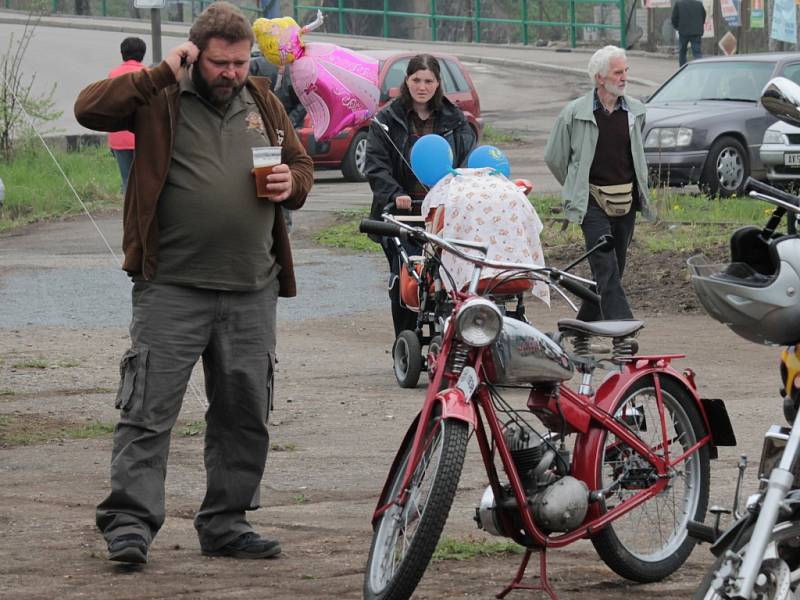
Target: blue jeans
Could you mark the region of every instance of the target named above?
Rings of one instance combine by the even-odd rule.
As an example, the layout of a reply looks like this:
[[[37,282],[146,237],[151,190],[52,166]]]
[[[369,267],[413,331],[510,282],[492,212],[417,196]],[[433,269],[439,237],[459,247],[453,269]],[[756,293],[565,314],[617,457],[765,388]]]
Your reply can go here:
[[[702,58],[701,40],[702,40],[701,36],[679,36],[679,65],[682,66],[687,62],[687,52],[689,44],[691,44],[692,53],[693,59],[697,59]]]
[[[130,172],[134,156],[134,150],[117,150],[111,149],[117,161],[121,177],[121,192],[124,197],[127,187]]]

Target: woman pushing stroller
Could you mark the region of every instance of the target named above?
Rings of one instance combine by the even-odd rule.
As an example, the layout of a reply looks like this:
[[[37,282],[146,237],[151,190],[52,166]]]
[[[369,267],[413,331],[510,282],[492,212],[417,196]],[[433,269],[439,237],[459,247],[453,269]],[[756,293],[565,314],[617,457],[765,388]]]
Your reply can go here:
[[[427,54],[419,54],[410,59],[398,97],[379,112],[372,123],[368,134],[365,171],[373,194],[370,218],[379,219],[388,203],[394,204],[391,214],[420,215],[420,202],[429,190],[418,180],[409,166],[411,150],[417,140],[427,134],[438,134],[448,142],[453,152],[453,165],[457,167],[466,165],[468,155],[476,144],[476,137],[463,112],[445,97],[441,85],[441,67],[436,58]],[[400,299],[399,273],[402,267],[398,249],[386,238],[374,239],[381,244],[390,266],[389,292],[395,335],[406,329],[416,329],[417,314],[403,306]],[[420,255],[422,250],[411,241],[404,241],[403,245],[408,255]]]

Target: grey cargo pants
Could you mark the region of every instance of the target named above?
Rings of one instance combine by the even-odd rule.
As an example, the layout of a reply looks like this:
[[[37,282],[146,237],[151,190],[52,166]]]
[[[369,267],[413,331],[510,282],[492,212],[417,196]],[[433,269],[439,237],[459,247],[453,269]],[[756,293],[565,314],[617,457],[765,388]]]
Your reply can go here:
[[[114,435],[111,468],[111,493],[97,508],[96,523],[109,543],[122,534],[137,533],[150,543],[165,520],[165,481],[171,429],[175,424],[193,367],[202,356],[208,402],[205,441],[206,494],[195,520],[201,547],[213,551],[252,529],[245,518],[245,512],[259,507],[259,490],[269,446],[267,423],[272,397],[278,284],[277,280],[257,292],[229,292],[136,281],[132,294],[131,348],[123,357],[120,367],[121,378],[116,402],[121,414]]]

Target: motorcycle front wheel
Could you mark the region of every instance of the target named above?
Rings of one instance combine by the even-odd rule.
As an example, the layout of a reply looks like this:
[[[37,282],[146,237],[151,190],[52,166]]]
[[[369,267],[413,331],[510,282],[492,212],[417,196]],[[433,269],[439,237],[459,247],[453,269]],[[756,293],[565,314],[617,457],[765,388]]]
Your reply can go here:
[[[787,521],[776,524],[765,552],[765,558],[762,563],[753,600],[793,600],[798,587],[796,583],[791,583],[791,573],[800,567],[800,521]],[[747,552],[754,527],[754,523],[732,541],[731,545],[723,550],[703,580],[692,600],[728,600],[729,596],[723,591],[715,591],[715,581],[718,575],[722,576],[728,569],[721,568],[727,559],[726,552],[730,550],[736,553],[739,558]]]
[[[427,424],[422,455],[413,473],[404,505],[394,504],[384,512],[374,526],[373,538],[365,573],[364,600],[404,600],[410,598],[429,563],[440,537],[456,492],[464,461],[470,426],[463,421],[442,419],[435,415]],[[403,476],[409,461],[412,443],[409,439],[393,474],[386,496],[381,500],[381,504],[394,501],[400,494]]]
[[[667,486],[662,492],[615,520],[590,539],[602,560],[619,575],[631,580],[644,583],[659,581],[676,571],[688,557],[695,545],[687,530],[688,520],[703,521],[708,503],[710,469],[709,448],[705,445],[674,466]],[[665,438],[670,459],[680,457],[705,435],[704,424],[693,399],[683,386],[665,376],[660,379],[664,409],[663,422],[658,411],[655,388],[651,377],[646,377],[637,381],[624,393],[612,412],[615,419],[623,423],[657,454],[664,455]],[[603,501],[606,510],[610,510],[653,484],[658,476],[653,466],[610,431],[601,437],[599,469],[599,484],[607,491]]]

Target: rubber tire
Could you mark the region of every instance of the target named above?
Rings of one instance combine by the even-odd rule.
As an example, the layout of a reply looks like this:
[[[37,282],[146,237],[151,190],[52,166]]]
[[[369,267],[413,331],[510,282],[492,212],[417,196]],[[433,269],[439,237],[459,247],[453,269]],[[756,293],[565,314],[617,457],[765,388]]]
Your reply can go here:
[[[366,175],[364,171],[366,157],[367,131],[359,131],[354,137],[341,164],[341,169],[345,180],[352,182],[361,182],[366,181]]]
[[[715,577],[716,572],[722,564],[725,554],[729,549],[737,553],[747,546],[753,531],[755,522],[745,529],[737,539],[732,539],[730,545],[722,549],[719,556],[708,571],[693,596],[693,600],[727,600],[726,596],[721,596],[714,592],[707,599],[707,595],[711,590],[711,586]],[[800,537],[800,522],[794,521],[781,535],[782,538],[787,538]],[[796,569],[799,565],[797,560],[794,563],[789,565],[790,569]],[[774,531],[779,531],[784,522],[779,522]]]
[[[363,592],[365,600],[404,600],[410,598],[428,566],[439,540],[455,496],[465,458],[470,429],[467,423],[459,420],[440,421],[442,445],[441,455],[426,504],[422,509],[415,532],[406,546],[406,553],[397,566],[394,575],[384,588],[377,591],[372,589],[371,580],[373,562],[376,558],[376,547],[384,520],[393,518],[385,513],[374,527],[373,537],[366,566]],[[401,481],[410,452],[413,439],[412,437],[403,450],[403,455],[388,487],[388,498],[393,497]],[[383,497],[381,505],[387,501]]]
[[[745,148],[736,138],[729,136],[722,136],[713,143],[705,163],[701,180],[701,186],[710,198],[718,197],[729,197],[741,194],[746,180],[750,173],[749,157]],[[722,154],[734,152],[738,154],[742,167],[742,177],[735,188],[724,187],[720,182],[717,170],[717,164]]]
[[[642,560],[633,554],[620,540],[614,528],[617,519],[590,538],[598,554],[608,567],[624,578],[642,583],[660,581],[674,572],[685,562],[696,544],[695,540],[688,535],[688,530],[683,532],[684,539],[673,553],[660,560],[654,561]],[[705,429],[702,418],[693,399],[682,385],[667,377],[660,377],[662,392],[673,397],[687,416],[694,434],[694,442],[705,436]],[[706,445],[699,449],[699,484],[695,492],[696,508],[695,512],[690,518],[701,523],[705,516],[709,496],[710,468],[709,447]],[[646,377],[635,382],[625,393],[611,411],[612,415],[635,394],[644,389],[653,387],[652,378]],[[600,444],[597,455],[602,461],[607,433],[600,437]],[[633,514],[629,513],[619,519],[631,518]],[[645,508],[652,499],[640,506]],[[596,466],[602,471],[602,463]]]
[[[422,356],[421,344],[418,337],[415,332],[409,330],[405,330],[400,332],[395,341],[392,352],[393,359],[394,373],[398,383],[403,388],[413,388],[417,386],[422,369]]]

